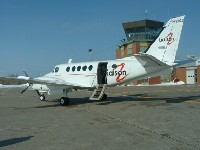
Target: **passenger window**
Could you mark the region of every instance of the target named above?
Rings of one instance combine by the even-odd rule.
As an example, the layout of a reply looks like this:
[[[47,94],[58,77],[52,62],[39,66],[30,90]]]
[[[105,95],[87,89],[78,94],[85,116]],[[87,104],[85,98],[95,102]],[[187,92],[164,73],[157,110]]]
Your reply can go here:
[[[66,70],[68,73],[70,71],[70,67],[67,67]]]
[[[77,71],[80,71],[81,70],[81,66],[78,66],[77,69]]]
[[[93,67],[91,64],[88,68],[90,72],[93,68]]]
[[[75,71],[76,67],[74,65],[72,68],[73,73]]]
[[[55,69],[55,73],[57,73],[59,71],[59,67],[56,67]]]
[[[115,65],[114,63],[112,66],[113,69],[116,69],[117,67],[116,63]]]
[[[85,71],[87,70],[87,66],[86,65],[82,67],[82,70]]]

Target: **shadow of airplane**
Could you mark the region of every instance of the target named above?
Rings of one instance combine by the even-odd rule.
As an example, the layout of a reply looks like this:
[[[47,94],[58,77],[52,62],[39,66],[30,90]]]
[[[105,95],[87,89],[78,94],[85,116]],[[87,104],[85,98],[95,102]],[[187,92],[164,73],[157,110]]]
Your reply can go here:
[[[105,100],[97,101],[91,101],[90,102],[89,97],[77,98],[70,98],[70,104],[66,107],[72,107],[84,104],[91,103],[96,103],[96,105],[108,105],[114,103],[118,103],[126,101],[134,102],[132,101],[139,102],[158,102],[163,101],[167,104],[172,103],[181,103],[187,101],[194,100],[194,101],[200,98],[200,95],[196,96],[187,96],[173,97],[165,98],[157,96],[153,96],[149,94],[136,94],[134,95],[130,95],[114,97],[109,97]],[[55,99],[50,101],[44,101],[49,104],[48,105],[32,107],[33,108],[40,108],[57,107],[61,107],[59,103],[59,99]]]
[[[13,138],[5,140],[0,141],[0,147],[4,147],[12,145],[23,142],[30,140],[30,139],[34,137],[32,136],[27,136],[27,137]]]
[[[186,101],[190,101],[192,100],[194,101],[198,99],[199,97],[200,99],[200,95],[196,96],[188,96],[172,97],[168,98],[158,97],[152,97],[152,95],[144,94],[138,94],[134,95],[131,95],[115,97],[110,97],[106,100],[101,103],[97,104],[98,105],[105,105],[113,103],[117,103],[125,101],[129,101],[142,102],[152,102],[161,101],[165,101],[166,104],[173,103],[181,103]],[[145,98],[146,97],[148,98]]]

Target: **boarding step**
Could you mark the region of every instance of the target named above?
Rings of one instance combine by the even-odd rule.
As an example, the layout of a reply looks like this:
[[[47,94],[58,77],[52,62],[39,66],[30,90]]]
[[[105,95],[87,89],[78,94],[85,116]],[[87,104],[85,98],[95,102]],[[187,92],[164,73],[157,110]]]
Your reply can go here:
[[[105,84],[99,84],[94,91],[92,95],[89,100],[101,100],[102,99],[104,95],[106,90],[106,86],[108,85]]]

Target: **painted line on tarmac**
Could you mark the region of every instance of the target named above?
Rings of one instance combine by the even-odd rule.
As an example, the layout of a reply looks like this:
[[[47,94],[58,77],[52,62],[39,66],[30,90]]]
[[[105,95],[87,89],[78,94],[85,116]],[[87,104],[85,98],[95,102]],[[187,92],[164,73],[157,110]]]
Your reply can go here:
[[[144,96],[137,96],[137,98],[145,99],[149,99],[154,98],[156,97]]]
[[[200,101],[198,100],[189,100],[184,102],[194,104],[200,104]]]
[[[172,89],[168,90],[156,90],[151,92],[154,93],[168,93],[166,92],[171,93],[184,92],[200,92],[200,90],[194,89],[178,89],[170,90]]]

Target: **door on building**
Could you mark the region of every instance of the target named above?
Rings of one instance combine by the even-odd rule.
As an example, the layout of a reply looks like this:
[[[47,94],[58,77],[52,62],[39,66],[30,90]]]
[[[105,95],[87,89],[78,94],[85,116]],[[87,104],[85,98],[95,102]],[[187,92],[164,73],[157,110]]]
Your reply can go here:
[[[194,68],[187,68],[186,71],[186,80],[187,84],[195,84],[195,80],[196,78],[195,75],[196,77],[195,70]]]
[[[108,62],[101,62],[98,64],[97,73],[97,80],[98,84],[107,84],[107,66]]]

